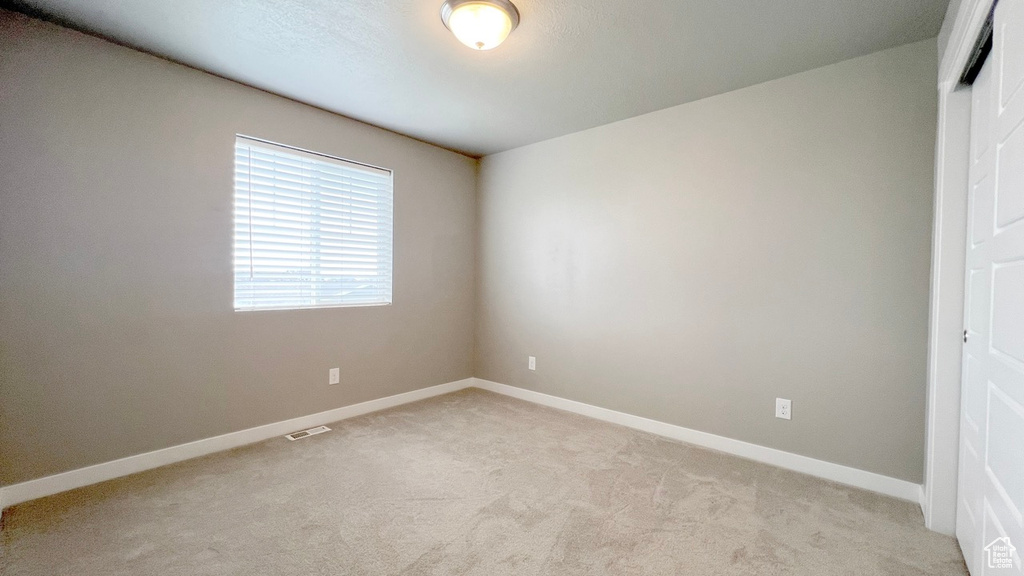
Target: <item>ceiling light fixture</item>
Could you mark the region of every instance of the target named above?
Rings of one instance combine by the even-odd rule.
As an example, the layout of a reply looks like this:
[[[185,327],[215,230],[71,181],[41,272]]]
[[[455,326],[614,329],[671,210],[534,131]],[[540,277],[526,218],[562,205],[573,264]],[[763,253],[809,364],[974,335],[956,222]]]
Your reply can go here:
[[[460,42],[476,50],[489,50],[501,44],[518,25],[520,17],[517,8],[508,0],[445,0],[441,7],[441,17],[444,24]]]

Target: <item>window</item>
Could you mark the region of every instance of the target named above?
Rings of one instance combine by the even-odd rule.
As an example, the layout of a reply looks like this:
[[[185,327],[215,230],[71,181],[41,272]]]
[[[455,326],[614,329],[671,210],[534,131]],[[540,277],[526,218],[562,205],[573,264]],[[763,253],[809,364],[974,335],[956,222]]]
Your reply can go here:
[[[392,298],[393,229],[392,171],[239,136],[235,144],[234,237],[234,310],[286,309],[389,304]]]

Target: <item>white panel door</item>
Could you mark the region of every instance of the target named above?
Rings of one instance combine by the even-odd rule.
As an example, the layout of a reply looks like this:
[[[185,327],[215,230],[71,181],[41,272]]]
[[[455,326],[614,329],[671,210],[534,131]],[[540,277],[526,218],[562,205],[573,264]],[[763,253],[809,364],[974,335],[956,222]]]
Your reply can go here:
[[[957,535],[973,576],[1024,574],[1021,558],[1024,553],[1024,335],[1024,125],[1024,0],[1000,0],[996,8],[993,49],[974,85],[971,136],[971,154],[966,275],[965,336],[962,389],[960,466]]]

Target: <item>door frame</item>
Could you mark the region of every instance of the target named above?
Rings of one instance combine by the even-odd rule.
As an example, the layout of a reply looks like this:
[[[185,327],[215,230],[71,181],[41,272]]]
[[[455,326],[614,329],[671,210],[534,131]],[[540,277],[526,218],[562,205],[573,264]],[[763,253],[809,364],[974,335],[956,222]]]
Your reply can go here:
[[[996,0],[960,0],[947,45],[939,46],[938,93],[933,233],[928,343],[925,471],[920,500],[926,526],[933,531],[954,535],[956,526],[961,386],[961,359],[965,296],[964,291],[966,248],[968,181],[970,138],[971,90],[959,88],[959,79],[973,52],[976,42]]]

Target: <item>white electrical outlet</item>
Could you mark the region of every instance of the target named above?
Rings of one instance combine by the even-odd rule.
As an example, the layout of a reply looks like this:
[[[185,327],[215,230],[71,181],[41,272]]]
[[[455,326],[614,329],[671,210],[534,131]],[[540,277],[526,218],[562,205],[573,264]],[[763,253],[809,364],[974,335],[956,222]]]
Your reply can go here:
[[[329,385],[334,385],[339,384],[340,380],[340,368],[331,368],[329,371]]]
[[[775,416],[782,419],[791,420],[792,412],[791,399],[776,398],[776,409]]]
[[[528,369],[532,371],[536,371],[536,358],[533,356],[529,356],[528,359]]]

